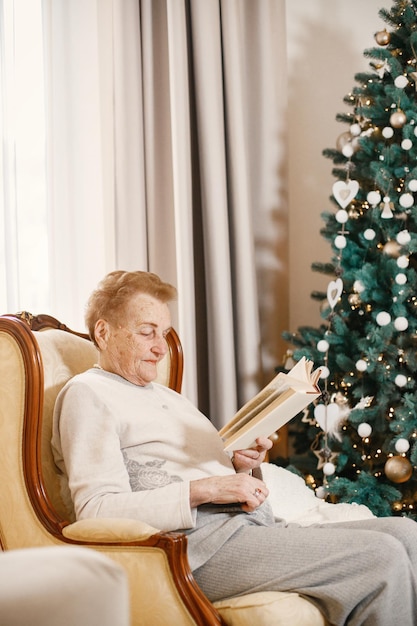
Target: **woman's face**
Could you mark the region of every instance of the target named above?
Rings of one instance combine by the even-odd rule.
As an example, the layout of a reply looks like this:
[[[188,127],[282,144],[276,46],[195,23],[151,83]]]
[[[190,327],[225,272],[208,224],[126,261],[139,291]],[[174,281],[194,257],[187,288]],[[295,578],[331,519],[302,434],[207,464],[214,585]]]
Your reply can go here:
[[[167,351],[166,335],[171,325],[170,314],[168,305],[147,294],[137,294],[130,299],[124,311],[121,319],[114,323],[110,323],[106,320],[98,320],[95,328],[96,340],[100,350],[100,364],[103,369],[117,374],[134,384],[143,386],[153,381],[157,375],[157,365]]]

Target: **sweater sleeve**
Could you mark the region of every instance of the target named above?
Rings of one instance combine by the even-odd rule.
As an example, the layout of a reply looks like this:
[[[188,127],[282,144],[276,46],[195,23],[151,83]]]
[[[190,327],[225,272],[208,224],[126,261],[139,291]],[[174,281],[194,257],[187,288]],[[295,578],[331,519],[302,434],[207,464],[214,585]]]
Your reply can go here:
[[[75,386],[70,385],[59,395],[55,409],[52,445],[57,466],[68,480],[68,485],[75,511],[76,519],[100,517],[120,517],[138,519],[164,531],[194,528],[196,511],[191,509],[189,501],[189,481],[174,482],[156,489],[141,491],[132,491],[127,470],[123,459],[117,422],[95,392],[87,384],[79,383]]]

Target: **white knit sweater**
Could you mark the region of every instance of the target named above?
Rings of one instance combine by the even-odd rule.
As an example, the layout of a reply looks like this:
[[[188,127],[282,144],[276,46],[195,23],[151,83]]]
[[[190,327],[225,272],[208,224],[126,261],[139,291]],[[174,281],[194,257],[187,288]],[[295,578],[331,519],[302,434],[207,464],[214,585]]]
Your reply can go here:
[[[59,394],[55,408],[52,444],[55,461],[62,473],[64,489],[69,487],[77,519],[92,517],[119,517],[138,518],[162,530],[190,529],[195,526],[196,512],[189,504],[189,481],[205,477],[231,474],[235,471],[228,455],[224,452],[222,442],[212,423],[184,397],[161,385],[154,383],[141,387],[130,383],[117,375],[98,369],[92,369],[73,378]]]

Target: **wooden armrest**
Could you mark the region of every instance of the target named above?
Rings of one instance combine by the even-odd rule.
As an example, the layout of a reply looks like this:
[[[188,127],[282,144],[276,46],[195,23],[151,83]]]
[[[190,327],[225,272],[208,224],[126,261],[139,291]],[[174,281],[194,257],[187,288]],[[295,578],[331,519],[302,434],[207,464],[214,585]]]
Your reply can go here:
[[[122,518],[92,518],[75,522],[66,526],[61,530],[64,537],[73,541],[90,541],[108,543],[121,543],[139,541],[144,541],[153,535],[160,533],[160,530],[153,527],[144,522],[132,519]]]

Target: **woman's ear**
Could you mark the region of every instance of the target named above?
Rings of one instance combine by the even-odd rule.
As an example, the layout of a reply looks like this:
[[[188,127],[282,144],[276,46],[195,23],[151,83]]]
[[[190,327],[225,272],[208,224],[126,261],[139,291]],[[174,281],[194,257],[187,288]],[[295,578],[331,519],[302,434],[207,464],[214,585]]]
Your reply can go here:
[[[100,350],[104,350],[107,346],[108,339],[110,331],[108,322],[103,319],[99,319],[96,323],[94,329],[94,335],[95,341],[97,345]]]

